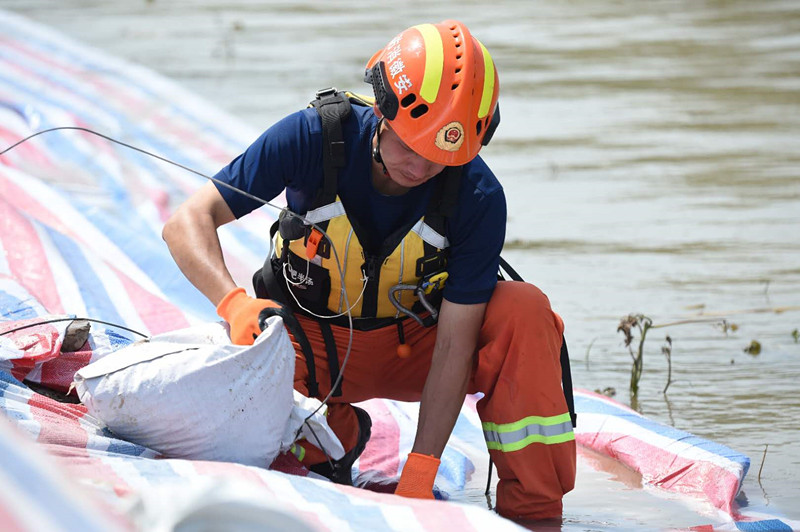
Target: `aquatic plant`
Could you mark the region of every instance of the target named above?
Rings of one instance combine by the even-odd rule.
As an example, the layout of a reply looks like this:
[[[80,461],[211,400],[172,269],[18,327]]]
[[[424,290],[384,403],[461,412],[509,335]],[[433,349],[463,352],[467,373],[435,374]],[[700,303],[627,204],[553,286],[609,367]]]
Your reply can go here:
[[[628,349],[632,359],[632,364],[630,386],[630,391],[633,397],[638,394],[639,382],[643,369],[643,348],[647,333],[652,326],[652,320],[648,317],[642,314],[631,314],[621,320],[617,328],[617,332],[622,332],[625,337],[625,345]],[[635,326],[639,332],[639,342],[637,350],[635,354],[632,345],[634,337],[632,331]]]
[[[616,389],[613,387],[606,387],[602,389],[598,388],[593,391],[598,394],[603,395],[607,397],[614,397],[616,394]]]
[[[712,321],[727,335],[729,331],[737,331],[739,326],[724,319],[720,320],[714,318],[710,319],[706,317],[688,319],[662,324],[654,325],[652,319],[643,314],[630,314],[620,321],[616,332],[622,332],[625,338],[625,345],[632,359],[630,390],[632,401],[635,401],[638,394],[639,384],[643,370],[643,362],[644,344],[649,330],[659,328]],[[661,350],[667,361],[668,367],[667,382],[662,393],[666,393],[672,381],[672,365],[671,361],[672,349],[672,338],[668,334],[665,338],[665,344]],[[635,351],[632,345],[634,338],[633,329],[638,330],[638,345]],[[760,343],[758,347],[760,353]]]
[[[672,382],[672,367],[671,363],[672,343],[672,339],[668,334],[665,339],[666,345],[662,346],[662,354],[664,354],[667,360],[668,366],[668,371],[667,382],[664,389],[662,393],[666,394],[667,390]]]
[[[752,340],[750,344],[742,351],[749,354],[755,356],[759,355],[761,352],[761,343],[756,340]]]

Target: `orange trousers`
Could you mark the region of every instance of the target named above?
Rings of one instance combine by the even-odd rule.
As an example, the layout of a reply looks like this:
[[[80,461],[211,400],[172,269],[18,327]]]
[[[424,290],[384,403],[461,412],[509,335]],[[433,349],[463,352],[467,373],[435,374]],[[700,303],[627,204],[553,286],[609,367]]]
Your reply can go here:
[[[576,469],[575,441],[561,384],[560,352],[563,330],[562,320],[551,310],[547,297],[537,288],[527,283],[504,281],[498,284],[489,303],[479,337],[477,356],[468,392],[485,394],[477,405],[490,454],[498,471],[497,511],[505,517],[519,519],[542,519],[561,516],[563,495],[573,489]],[[405,339],[411,350],[411,356],[402,360],[397,355],[398,335],[396,326],[370,331],[354,331],[351,355],[343,372],[342,395],[329,400],[329,423],[347,450],[355,446],[358,435],[357,417],[349,404],[375,398],[418,402],[427,376],[435,343],[436,327],[426,328],[409,319],[404,322]],[[316,321],[297,315],[315,354],[317,379],[322,398],[330,391],[329,367],[322,333]],[[296,345],[295,389],[307,395],[306,377],[308,373],[305,359]],[[347,328],[332,326],[341,365],[344,361],[349,333]],[[325,461],[324,453],[307,442],[302,442],[305,452],[303,464],[311,465]]]

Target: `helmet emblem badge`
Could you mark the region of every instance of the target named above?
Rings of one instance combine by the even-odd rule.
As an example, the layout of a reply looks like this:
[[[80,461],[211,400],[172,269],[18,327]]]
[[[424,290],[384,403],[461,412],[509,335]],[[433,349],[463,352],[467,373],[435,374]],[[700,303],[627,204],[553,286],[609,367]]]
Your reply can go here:
[[[464,130],[462,124],[459,122],[455,121],[447,124],[440,129],[437,133],[435,141],[436,146],[441,149],[447,151],[457,151],[463,143],[464,137]]]

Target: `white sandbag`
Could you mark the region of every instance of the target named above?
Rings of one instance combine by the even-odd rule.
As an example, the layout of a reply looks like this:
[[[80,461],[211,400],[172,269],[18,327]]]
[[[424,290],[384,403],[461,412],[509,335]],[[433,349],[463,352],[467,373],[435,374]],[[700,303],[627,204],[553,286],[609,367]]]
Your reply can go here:
[[[252,346],[231,345],[225,325],[209,324],[153,337],[148,341],[132,344],[78,371],[75,376],[75,384],[80,398],[90,414],[106,424],[115,435],[159,452],[168,457],[235,462],[267,468],[278,453],[293,406],[294,350],[279,316],[267,320],[267,327]]]

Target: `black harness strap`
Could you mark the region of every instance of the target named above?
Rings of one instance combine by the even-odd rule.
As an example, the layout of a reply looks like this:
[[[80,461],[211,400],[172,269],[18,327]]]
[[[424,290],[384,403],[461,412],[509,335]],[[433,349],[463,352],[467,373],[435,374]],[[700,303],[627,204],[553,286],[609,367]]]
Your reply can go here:
[[[338,93],[334,87],[318,91],[315,99],[311,104],[317,111],[321,119],[323,143],[323,185],[313,202],[312,209],[332,203],[336,200],[339,170],[346,165],[346,147],[342,130],[342,124],[351,114],[351,104],[345,93]],[[288,307],[296,308],[295,303],[286,292],[287,288],[278,278],[274,268],[282,265],[273,263],[272,257],[268,257],[262,269],[256,272],[253,280],[257,297],[268,297],[282,303]],[[292,314],[293,325],[291,331],[300,345],[307,365],[309,396],[313,397],[319,395],[319,387],[316,377],[316,366],[313,352],[305,334]],[[330,369],[331,387],[339,376],[339,362],[335,343],[330,325],[324,320],[318,320],[325,344]],[[281,262],[289,259],[288,238],[281,253]],[[322,240],[319,251],[321,255],[330,244],[326,240]],[[270,236],[273,239],[279,226],[278,221],[271,227]],[[332,396],[341,396],[341,382]],[[328,220],[318,224],[323,230],[327,230]],[[310,228],[305,228],[305,239],[311,234]]]
[[[425,224],[441,235],[446,235],[447,220],[454,212],[458,199],[462,173],[462,167],[448,167],[440,176],[424,217]],[[445,270],[448,251],[437,247],[424,240],[423,245],[424,255],[418,260],[415,273],[417,277],[423,278]]]
[[[424,219],[424,223],[440,235],[446,235],[447,221],[453,214],[457,205],[462,173],[462,167],[448,167],[437,179],[436,187],[428,204]],[[439,248],[423,239],[423,256],[416,261],[415,276],[426,281],[436,274],[446,271],[447,259],[449,255],[449,248]],[[436,287],[427,297],[428,302],[437,307],[441,304],[441,288]],[[434,325],[438,320],[430,314],[421,319],[426,327]],[[421,314],[427,310],[418,300],[411,309],[416,313]]]
[[[562,386],[569,412],[573,428],[577,427],[577,414],[575,410],[571,370],[567,345],[564,335],[562,335],[562,343],[560,357],[560,363],[562,370]]]
[[[325,345],[329,366],[329,371],[331,390],[334,386],[339,376],[340,370],[338,355],[334,337],[331,326],[326,320],[317,320],[320,327]],[[342,382],[333,390],[332,397],[337,397],[342,395]]]
[[[272,316],[280,316],[283,320],[285,326],[294,336],[300,347],[305,359],[308,372],[307,383],[309,396],[314,397],[319,393],[318,384],[316,380],[316,371],[313,352],[310,344],[303,330],[291,309],[285,305],[280,308],[269,307],[262,310],[259,314],[259,324],[262,330],[265,328],[265,321]]]
[[[505,272],[512,280],[524,282],[522,278],[510,265],[507,261],[500,256],[499,258],[501,270]]]
[[[318,193],[314,203],[313,209],[334,202],[337,194],[338,176],[338,171],[346,166],[346,149],[342,129],[342,124],[349,116],[351,112],[351,104],[345,93],[337,92],[335,88],[329,88],[318,91],[315,99],[311,104],[317,111],[320,116],[322,124],[323,150],[323,186]],[[327,222],[319,225],[327,230]]]

